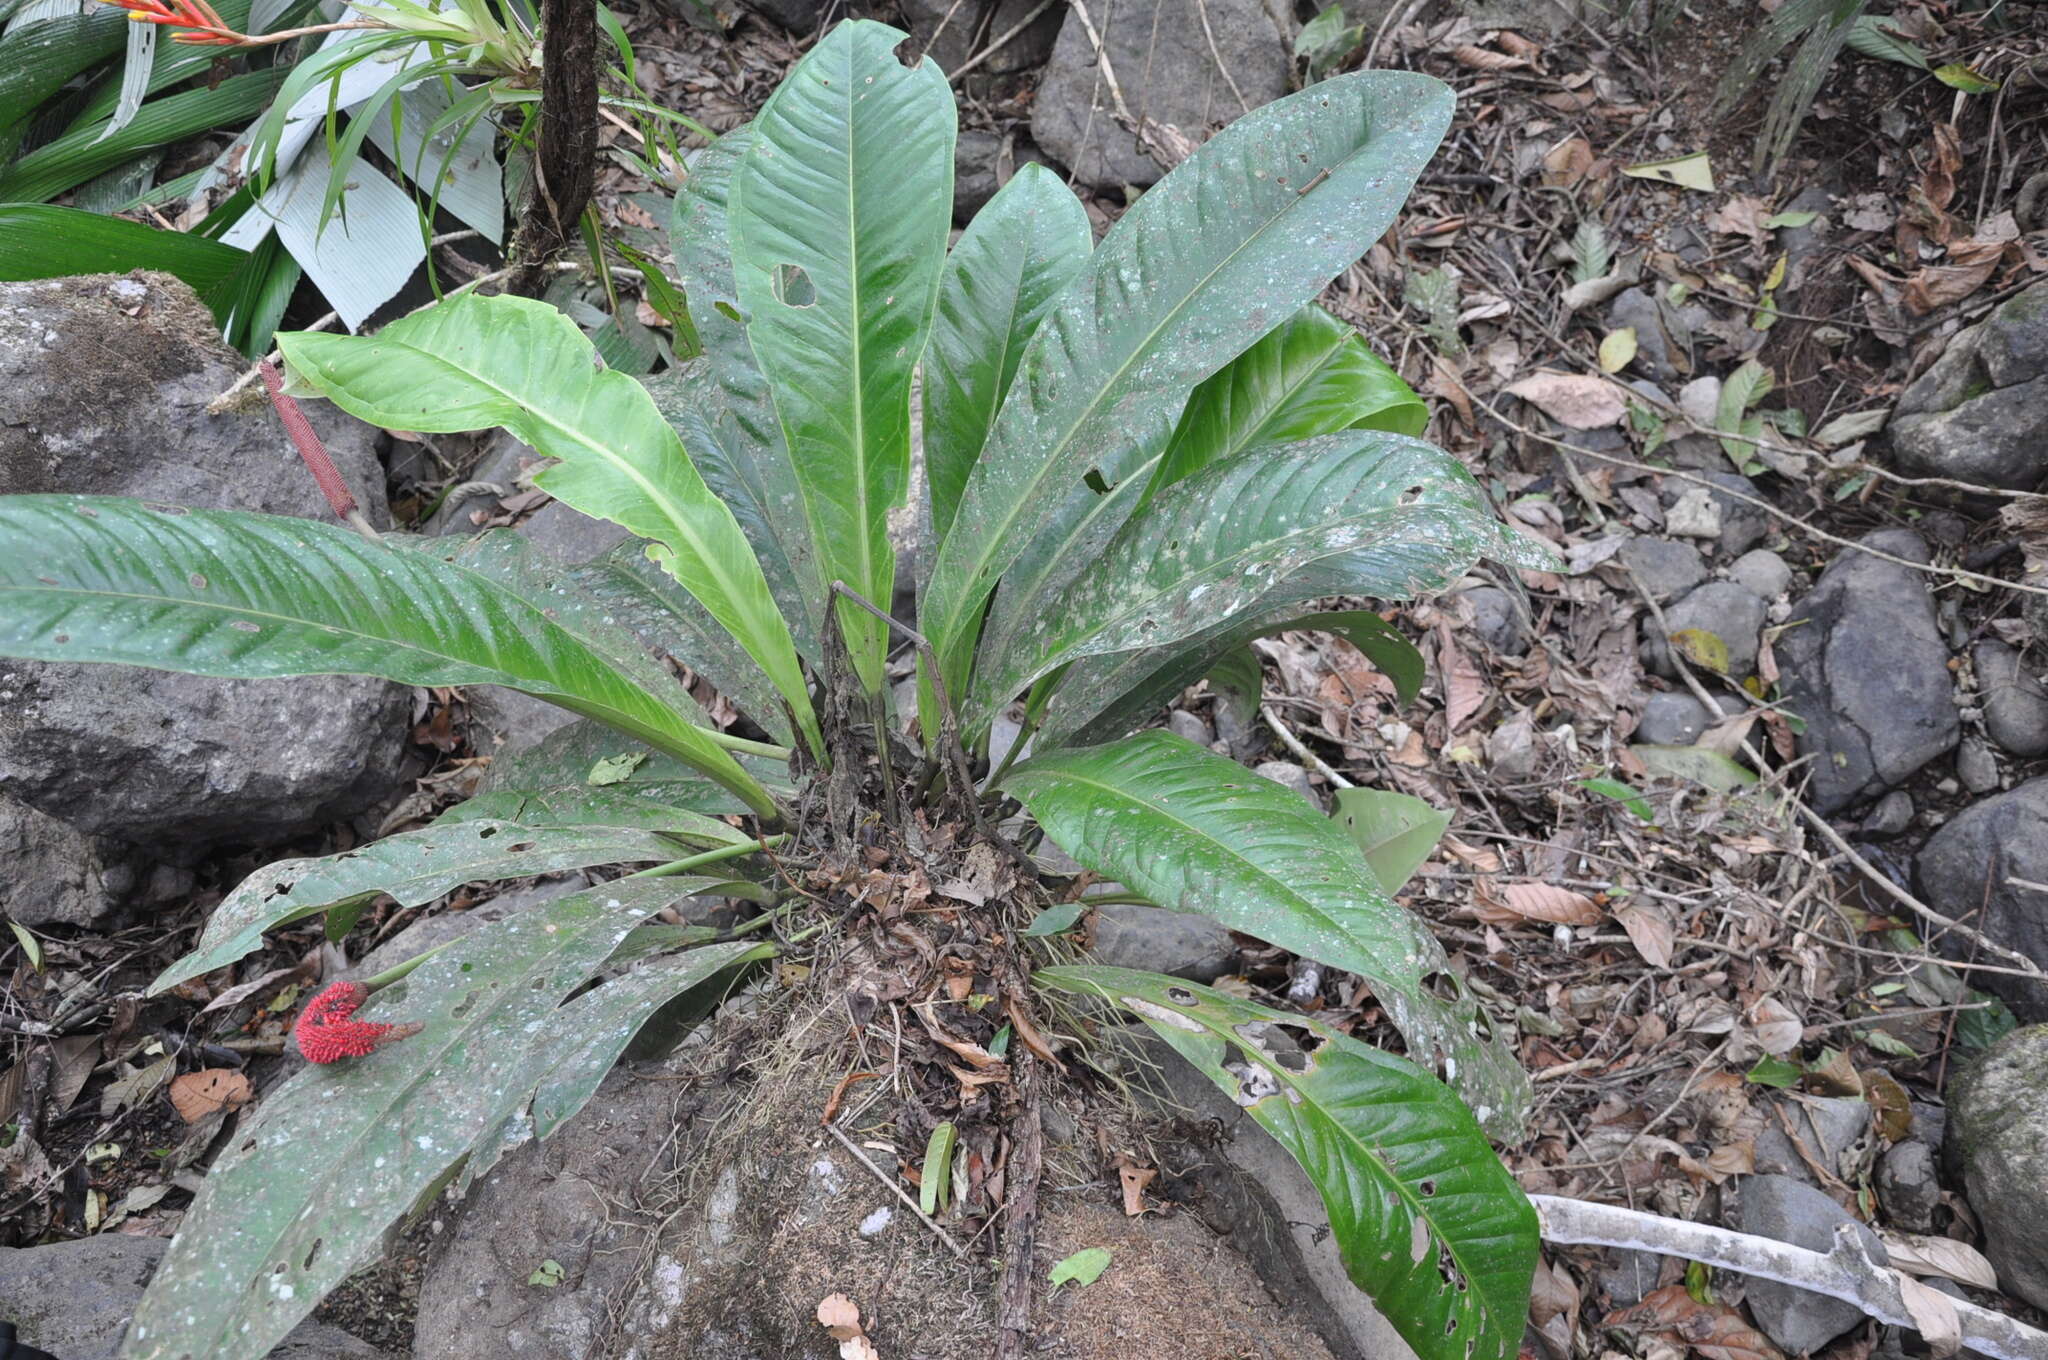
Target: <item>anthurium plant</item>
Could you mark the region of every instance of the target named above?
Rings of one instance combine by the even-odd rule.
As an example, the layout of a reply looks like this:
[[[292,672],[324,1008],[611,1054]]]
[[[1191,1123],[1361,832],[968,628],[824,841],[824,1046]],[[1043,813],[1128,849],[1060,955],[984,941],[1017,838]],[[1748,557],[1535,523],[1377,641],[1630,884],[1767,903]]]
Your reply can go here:
[[[536,557],[512,531],[431,541],[261,515],[54,494],[0,498],[0,653],[248,678],[355,672],[420,686],[506,685],[582,718],[491,769],[480,793],[427,825],[338,856],[276,863],[233,890],[155,990],[235,965],[275,929],[320,913],[338,941],[373,897],[423,905],[467,882],[609,866],[650,866],[483,926],[397,975],[324,993],[299,1030],[310,1063],[267,1095],[212,1168],[132,1323],[127,1357],[260,1357],[379,1247],[381,1233],[417,1202],[575,1114],[651,1012],[836,924],[792,876],[799,864],[919,865],[975,851],[1015,866],[1016,900],[960,904],[959,922],[1011,952],[1000,1013],[1096,1017],[1035,1026],[1009,1062],[1039,1065],[1130,1024],[1147,1028],[1246,1107],[1321,1188],[1348,1270],[1423,1357],[1503,1360],[1517,1349],[1536,1252],[1536,1216],[1487,1142],[1516,1132],[1530,1099],[1525,1074],[1424,925],[1392,900],[1442,826],[1411,800],[1362,790],[1330,818],[1296,793],[1146,724],[1177,694],[1260,635],[1295,626],[1344,630],[1412,697],[1421,660],[1375,613],[1313,611],[1328,596],[1412,599],[1453,583],[1480,558],[1535,565],[1455,459],[1420,439],[1420,403],[1316,297],[1387,229],[1450,119],[1450,91],[1422,75],[1376,71],[1332,78],[1240,118],[1144,195],[1096,245],[1080,203],[1050,172],[1026,166],[948,250],[956,112],[940,69],[899,59],[896,30],[849,21],[804,56],[753,122],[699,153],[673,208],[672,252],[705,353],[684,370],[644,383],[606,368],[571,321],[532,300],[459,294],[369,336],[281,335],[294,388],[386,428],[448,432],[502,426],[553,461],[536,482],[567,505],[632,531],[627,547],[566,569]],[[1046,841],[1143,901],[1192,912],[1362,979],[1401,1040],[1397,1057],[1309,1018],[1168,977],[1044,960],[1024,924],[1063,892],[1030,858]],[[716,893],[758,908],[752,923],[721,934],[651,921],[683,893]],[[922,528],[914,623],[888,614],[899,568],[888,516],[910,504]],[[666,662],[681,661],[747,716],[736,732],[715,727]],[[916,664],[915,719],[888,681]]]

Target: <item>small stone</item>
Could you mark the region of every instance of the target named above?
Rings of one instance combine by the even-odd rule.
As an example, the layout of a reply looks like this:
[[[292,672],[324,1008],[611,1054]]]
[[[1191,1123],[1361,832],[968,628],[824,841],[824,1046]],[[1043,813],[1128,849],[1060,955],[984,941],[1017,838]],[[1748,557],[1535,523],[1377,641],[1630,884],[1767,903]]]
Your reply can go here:
[[[1986,639],[1973,649],[1973,662],[1986,732],[1999,746],[2012,755],[2028,758],[2048,755],[2048,687],[2024,669],[2019,651],[2000,642]]]
[[[1911,797],[1905,790],[1893,790],[1878,800],[1859,828],[1864,836],[1879,839],[1887,839],[1901,834],[1911,826],[1915,808]]]
[[[1727,676],[1737,681],[1754,673],[1765,615],[1765,604],[1757,596],[1735,583],[1714,581],[1698,587],[1664,612],[1670,636],[1690,630],[1711,634],[1727,649]],[[1660,675],[1675,676],[1677,672],[1664,638],[1653,618],[1645,617],[1645,660]]]
[[[1830,1175],[1841,1176],[1854,1167],[1858,1147],[1871,1127],[1871,1109],[1865,1101],[1842,1098],[1808,1098],[1781,1103],[1768,1117],[1754,1141],[1754,1167],[1760,1173],[1789,1177],[1810,1185],[1818,1182],[1812,1167],[1780,1123],[1779,1114],[1788,1116],[1799,1143]]]
[[[1682,414],[1697,428],[1708,431],[1716,428],[1717,415],[1722,383],[1719,377],[1709,375],[1693,379],[1680,389],[1678,403]]]
[[[1669,501],[1665,513],[1665,527],[1671,533],[1687,537],[1717,540],[1722,530],[1721,511],[1710,490],[1703,486],[1689,485]]]
[[[1320,805],[1307,771],[1301,766],[1291,762],[1274,760],[1261,763],[1254,769],[1256,774],[1293,790],[1313,804]]]
[[[1708,579],[1707,564],[1698,549],[1689,544],[1657,537],[1638,537],[1628,541],[1616,554],[1617,558],[1653,598],[1661,604],[1682,596]]]
[[[1185,710],[1175,709],[1169,713],[1166,726],[1171,733],[1206,749],[1216,739],[1207,722],[1199,716]]]
[[[1935,1211],[1941,1204],[1941,1194],[1932,1150],[1925,1143],[1909,1140],[1893,1145],[1881,1158],[1875,1175],[1879,1200],[1891,1224],[1910,1232],[1925,1233],[1933,1232]]]
[[[1785,593],[1791,584],[1792,570],[1778,554],[1765,549],[1752,549],[1729,566],[1729,578],[1747,589],[1765,601],[1775,600]]]
[[[1637,370],[1661,381],[1667,381],[1678,376],[1681,371],[1690,371],[1692,362],[1683,338],[1674,334],[1662,304],[1643,288],[1630,288],[1617,295],[1608,309],[1609,330],[1631,328],[1635,331],[1637,346],[1633,362]]]
[[[1207,917],[1140,904],[1119,903],[1096,908],[1095,961],[1108,966],[1163,973],[1205,983],[1228,973],[1238,951],[1227,929]]]
[[[2048,894],[2019,883],[2048,884],[2048,777],[2037,777],[2004,792],[1988,795],[1960,813],[1929,839],[1916,858],[1915,873],[1925,900],[1943,914],[1969,922],[1989,940],[2048,967]],[[1973,984],[2000,996],[2023,1021],[2048,1020],[2048,983],[2006,972],[1973,974]],[[1972,941],[1948,932],[1939,936],[1939,947],[1954,958],[1980,958]]]
[[[1660,1287],[1665,1258],[1657,1253],[1618,1247],[1606,1253],[1606,1260],[1597,1269],[1597,1280],[1607,1295],[1610,1309],[1618,1310],[1633,1307],[1647,1294]]]
[[[1527,626],[1514,599],[1506,592],[1495,587],[1479,587],[1458,593],[1457,597],[1469,606],[1473,617],[1472,630],[1491,650],[1502,655],[1520,655],[1527,650]]]
[[[1633,739],[1638,742],[1656,745],[1691,745],[1713,720],[1705,706],[1690,694],[1671,692],[1660,692],[1651,695],[1644,707]]]
[[[1951,1093],[1949,1134],[1962,1167],[1967,1200],[1983,1225],[1986,1252],[2004,1290],[2041,1308],[2048,1308],[2048,1025],[2037,1025],[2005,1035],[1972,1065],[1964,1069]]]
[[[1957,774],[1965,787],[1973,794],[1984,794],[1997,789],[2000,784],[2000,774],[1996,758],[1988,746],[1973,738],[1965,738],[1958,747],[1955,760]]]
[[[1742,1180],[1739,1230],[1819,1252],[1832,1250],[1836,1226],[1855,1222],[1841,1206],[1816,1189],[1781,1175],[1754,1175]],[[1863,1321],[1864,1313],[1857,1305],[1768,1280],[1750,1279],[1746,1299],[1760,1328],[1790,1355],[1810,1355]],[[1855,1230],[1866,1248],[1880,1264],[1889,1261],[1885,1248],[1875,1233],[1858,1223]]]

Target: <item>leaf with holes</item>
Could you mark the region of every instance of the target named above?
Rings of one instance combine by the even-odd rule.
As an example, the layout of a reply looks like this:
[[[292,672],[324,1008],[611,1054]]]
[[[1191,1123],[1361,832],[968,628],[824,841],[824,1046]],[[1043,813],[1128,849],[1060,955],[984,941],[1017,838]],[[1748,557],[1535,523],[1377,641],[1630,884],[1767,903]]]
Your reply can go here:
[[[1352,788],[1337,791],[1334,819],[1349,832],[1387,893],[1398,892],[1432,851],[1450,822],[1450,813],[1436,809],[1419,798],[1378,789]]]
[[[1393,903],[1348,833],[1292,791],[1170,734],[1154,730],[1101,746],[1034,756],[1009,773],[1002,788],[1023,801],[1052,840],[1083,865],[1168,908],[1200,914],[1284,949],[1363,976],[1413,1053],[1440,1056],[1446,1074],[1488,1128],[1513,1137],[1531,1098],[1526,1074],[1474,1002],[1450,974],[1441,949],[1422,922]],[[1458,999],[1445,1001],[1432,988],[1452,987]]]
[[[876,22],[847,21],[832,29],[795,65],[754,121],[749,144],[731,181],[727,206],[737,298],[754,354],[770,387],[824,583],[840,580],[884,609],[891,599],[896,558],[887,533],[887,512],[904,503],[910,480],[910,382],[930,330],[951,219],[955,107],[944,75],[929,57],[908,68],[894,53],[905,34]],[[880,690],[886,634],[881,622],[848,603],[838,613],[856,671],[869,694]]]
[[[122,1353],[133,1360],[202,1355],[222,1360],[264,1356],[335,1286],[378,1254],[386,1227],[461,1159],[517,1093],[532,1089],[558,1057],[562,999],[589,977],[634,926],[678,895],[673,882],[610,883],[480,927],[429,958],[404,980],[376,992],[359,1014],[364,1020],[420,1023],[422,1032],[342,1064],[308,1065],[267,1095],[210,1171],[136,1311]],[[288,1156],[292,1174],[279,1174],[279,1156]]]
[[[372,336],[338,336],[308,332],[280,335],[277,343],[296,377],[352,415],[386,429],[451,432],[500,426],[557,462],[535,476],[533,483],[579,511],[620,524],[645,540],[653,554],[749,652],[798,716],[800,729],[819,741],[790,631],[778,614],[760,565],[731,510],[710,492],[648,392],[626,375],[607,369],[575,323],[552,305],[517,297],[461,294],[393,322]]]
[[[1449,123],[1449,89],[1429,77],[1403,72],[1372,72],[1335,77],[1248,114],[1213,136],[1120,218],[1033,338],[937,559],[918,615],[953,694],[964,694],[987,600],[1001,579],[1002,593],[987,627],[1001,655],[1003,635],[1037,623],[1054,593],[1089,566],[1137,504],[1192,387],[1257,341],[1274,318],[1292,315],[1380,237]]]
[[[1035,980],[1073,993],[1099,995],[1140,1016],[1151,1030],[1241,1106],[1301,1164],[1323,1199],[1346,1271],[1424,1360],[1506,1360],[1518,1350],[1538,1253],[1537,1215],[1469,1112],[1453,1093],[1427,1073],[1317,1022],[1160,975],[1101,967],[1039,969]]]
[[[766,815],[775,812],[772,799],[709,734],[614,668],[603,654],[530,602],[479,573],[415,552],[372,544],[350,531],[310,521],[242,512],[176,509],[114,498],[32,495],[0,498],[0,654],[44,660],[116,662],[205,675],[255,678],[340,673],[375,675],[415,686],[497,684],[520,690],[619,728],[697,768]]]
[[[690,853],[684,843],[655,831],[620,827],[588,826],[536,827],[495,820],[442,822],[327,857],[280,861],[248,877],[213,910],[194,950],[167,967],[150,986],[152,995],[243,957],[260,945],[264,932],[326,910],[346,907],[386,893],[406,907],[425,904],[467,882],[538,875],[622,862],[667,862]]]

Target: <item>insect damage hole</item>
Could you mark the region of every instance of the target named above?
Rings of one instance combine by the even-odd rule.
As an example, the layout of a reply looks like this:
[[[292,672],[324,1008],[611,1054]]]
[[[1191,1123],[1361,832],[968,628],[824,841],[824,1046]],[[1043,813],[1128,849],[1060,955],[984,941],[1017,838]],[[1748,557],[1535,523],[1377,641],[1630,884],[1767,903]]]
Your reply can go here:
[[[801,266],[787,263],[775,267],[772,286],[774,298],[785,305],[799,309],[807,308],[815,304],[817,299],[815,287],[806,271]]]

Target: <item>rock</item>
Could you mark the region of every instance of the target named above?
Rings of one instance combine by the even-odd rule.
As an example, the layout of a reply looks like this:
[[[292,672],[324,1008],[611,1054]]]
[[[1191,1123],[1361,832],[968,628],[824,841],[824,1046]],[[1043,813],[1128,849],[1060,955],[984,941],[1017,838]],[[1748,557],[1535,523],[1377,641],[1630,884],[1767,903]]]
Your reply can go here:
[[[1020,135],[1007,139],[994,133],[965,129],[958,137],[954,189],[954,215],[956,224],[964,227],[1010,178],[1025,164],[1046,164],[1045,157],[1029,139]],[[1049,11],[1046,17],[1057,20],[1059,11]]]
[[[63,823],[0,795],[0,864],[6,867],[0,879],[0,914],[26,925],[92,925],[119,905],[108,885],[98,842]]]
[[[520,531],[536,546],[556,561],[566,565],[583,563],[603,555],[631,536],[628,530],[617,524],[585,514],[560,501],[550,501],[524,523]]]
[[[1175,735],[1207,749],[1215,737],[1207,722],[1197,715],[1180,709],[1175,709],[1168,713],[1167,729]]]
[[[406,691],[382,681],[350,677],[234,681],[119,667],[0,661],[0,791],[89,835],[184,855],[218,843],[265,844],[364,811],[397,783],[410,704]],[[221,341],[212,318],[187,287],[166,275],[144,274],[0,284],[0,486],[11,492],[61,492],[131,496],[164,504],[243,509],[332,520],[331,513],[261,395],[245,409],[213,417],[205,407],[235,381],[245,362]],[[376,431],[314,400],[305,412],[370,519],[387,522]]]
[[[1644,618],[1644,662],[1659,674],[1675,677],[1677,672],[1664,638],[1690,630],[1710,633],[1726,647],[1728,662],[1726,675],[1739,681],[1755,671],[1761,632],[1766,620],[1766,604],[1750,591],[1732,582],[1713,581],[1699,587],[1664,611],[1669,634],[1660,633],[1655,618]]]
[[[1814,754],[1809,800],[1824,814],[1887,790],[1956,745],[1960,734],[1946,647],[1939,632],[1934,608],[1918,572],[1859,552],[1845,552],[1826,568],[1813,589],[1793,605],[1792,626],[1774,642],[1788,708],[1807,722],[1798,744],[1802,754]],[[1862,542],[1908,560],[1927,561],[1927,546],[1909,530],[1884,530],[1867,535]]]
[[[530,748],[555,731],[577,720],[574,713],[519,691],[493,686],[474,686],[463,691],[469,711],[471,743],[480,751],[501,759]]]
[[[950,76],[998,38],[1031,16],[1035,0],[897,0],[902,19],[916,41],[911,51],[928,55]],[[1035,68],[1046,62],[1060,29],[1060,12],[1056,9],[1039,14],[1017,35],[985,58],[974,70],[985,75],[1007,75]]]
[[[1689,693],[1659,692],[1650,695],[1643,708],[1633,740],[1653,745],[1691,745],[1714,720],[1705,707]]]
[[[1286,761],[1275,760],[1260,763],[1254,771],[1257,775],[1291,789],[1313,804],[1320,807],[1320,801],[1310,781],[1308,773],[1302,766]]]
[[[806,34],[816,31],[827,9],[832,7],[828,0],[740,0],[744,7],[771,20],[793,33]]]
[[[1657,537],[1641,536],[1628,540],[1616,555],[1618,561],[1638,580],[1653,599],[1662,604],[1682,596],[1707,580],[1709,574],[1705,560],[1697,548],[1688,543]]]
[[[1761,499],[1760,491],[1746,477],[1728,471],[1702,470],[1695,475],[1714,485],[1706,486],[1683,478],[1665,477],[1660,496],[1667,508],[1667,524],[1673,534],[1681,532],[1677,520],[1681,502],[1686,503],[1693,521],[1704,528],[1703,511],[1710,505],[1716,514],[1714,532],[1690,532],[1685,536],[1714,538],[1720,555],[1733,559],[1750,550],[1765,537],[1769,521],[1766,511],[1737,497],[1746,496]]]
[[[1852,1176],[1859,1157],[1859,1146],[1871,1127],[1871,1106],[1857,1098],[1802,1098],[1777,1104],[1754,1141],[1755,1169],[1761,1173],[1787,1177],[1811,1184],[1817,1183],[1815,1173],[1778,1119],[1778,1111],[1789,1117],[1793,1134],[1829,1174],[1838,1177]]]
[[[1688,381],[1680,390],[1678,400],[1681,412],[1691,424],[1701,431],[1717,429],[1718,406],[1722,385],[1720,377],[1712,375],[1704,375]]]
[[[1503,655],[1522,655],[1527,649],[1528,627],[1516,602],[1507,592],[1495,587],[1478,587],[1458,593],[1457,598],[1465,602],[1472,613],[1472,630],[1491,650]]]
[[[1254,109],[1289,92],[1291,48],[1260,0],[1206,0],[1208,25],[1190,21],[1178,0],[1121,0],[1093,16],[1132,116],[1173,127],[1195,144],[1243,112],[1231,82]],[[1076,13],[1067,13],[1034,100],[1031,129],[1035,141],[1083,182],[1099,188],[1149,187],[1165,174],[1161,164],[1139,147],[1133,132],[1120,124],[1088,34]]]
[[[1636,334],[1637,351],[1633,362],[1640,371],[1659,381],[1669,381],[1693,370],[1689,335],[1670,313],[1668,307],[1643,288],[1628,288],[1617,296],[1609,307],[1608,324],[1610,330],[1633,328]]]
[[[1992,1046],[1980,1060],[1962,1072],[1951,1093],[1949,1134],[1956,1144],[1969,1203],[1983,1224],[1986,1251],[2005,1291],[2041,1308],[2048,1308],[2048,1025],[2038,1025],[2012,1032]]]
[[[1854,1221],[1846,1211],[1820,1191],[1781,1175],[1752,1175],[1740,1182],[1739,1230],[1821,1252],[1832,1250],[1836,1225]],[[1864,1315],[1857,1305],[1755,1277],[1748,1282],[1746,1299],[1761,1329],[1790,1355],[1811,1354],[1862,1321]],[[1880,1264],[1888,1260],[1885,1248],[1874,1232],[1858,1224],[1857,1234]]]
[[[2012,755],[2029,758],[2048,755],[2048,688],[2023,668],[2020,653],[2000,641],[1988,640],[1978,643],[1973,652],[1973,665],[1987,733],[1999,746]]]
[[[1998,763],[1989,746],[1973,737],[1966,737],[1960,742],[1955,759],[1957,775],[1966,789],[1973,794],[1984,794],[1997,789],[2001,783]]]
[[[1617,1247],[1604,1253],[1602,1263],[1597,1269],[1596,1279],[1607,1296],[1609,1309],[1616,1310],[1630,1308],[1641,1301],[1644,1296],[1660,1287],[1665,1258],[1657,1253]]]
[[[1792,570],[1778,554],[1765,549],[1752,549],[1733,562],[1728,569],[1729,578],[1767,602],[1775,600],[1787,592],[1792,580]]]
[[[1879,1200],[1891,1224],[1910,1232],[1929,1233],[1935,1229],[1934,1215],[1941,1202],[1941,1192],[1936,1173],[1935,1157],[1929,1145],[1908,1139],[1894,1145],[1880,1158],[1875,1179]]]
[[[1228,930],[1207,917],[1140,904],[1119,903],[1096,908],[1094,960],[1103,965],[1164,973],[1206,983],[1224,975],[1235,961],[1237,950]]]
[[[1871,812],[1863,821],[1859,829],[1865,837],[1885,839],[1899,835],[1911,826],[1915,810],[1911,796],[1903,790],[1893,790],[1877,801]]]
[[[1926,901],[1944,914],[1969,922],[1991,940],[2019,952],[2048,968],[2048,892],[2012,886],[2009,879],[2048,884],[2048,777],[2037,777],[2005,792],[1988,797],[1954,817],[1929,840],[1916,860],[1916,875]],[[1973,976],[1973,984],[2000,995],[2025,1021],[2048,1020],[2048,983],[1988,971]],[[1947,932],[1939,937],[1942,948],[1953,957],[1977,957],[1969,941]]]
[[[1895,466],[1908,475],[1940,477],[2011,490],[2040,490],[2048,486],[2048,282],[2040,282],[2006,301],[1982,322],[1952,337],[1938,361],[1904,391],[1885,434]]]
[[[28,1248],[0,1248],[0,1318],[17,1324],[19,1341],[67,1360],[113,1360],[123,1331],[169,1241],[163,1238],[105,1234],[77,1240]],[[311,1320],[301,1323],[270,1355],[273,1360],[387,1360],[386,1353],[330,1325]]]

